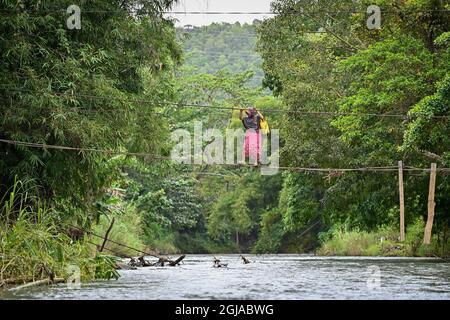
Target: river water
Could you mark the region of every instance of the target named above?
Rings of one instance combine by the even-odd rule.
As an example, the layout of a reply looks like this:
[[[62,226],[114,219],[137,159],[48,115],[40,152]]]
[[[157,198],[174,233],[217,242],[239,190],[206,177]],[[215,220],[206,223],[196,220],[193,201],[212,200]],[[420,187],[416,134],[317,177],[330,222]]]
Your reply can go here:
[[[450,299],[450,264],[441,260],[410,258],[325,257],[305,255],[277,255],[247,256],[253,262],[244,266],[238,255],[225,255],[218,257],[224,263],[228,263],[228,268],[213,268],[212,255],[188,255],[181,267],[152,267],[120,271],[122,277],[118,280],[84,283],[77,289],[69,289],[66,284],[23,290],[16,293],[0,294],[1,298],[27,299],[204,299],[320,299]]]

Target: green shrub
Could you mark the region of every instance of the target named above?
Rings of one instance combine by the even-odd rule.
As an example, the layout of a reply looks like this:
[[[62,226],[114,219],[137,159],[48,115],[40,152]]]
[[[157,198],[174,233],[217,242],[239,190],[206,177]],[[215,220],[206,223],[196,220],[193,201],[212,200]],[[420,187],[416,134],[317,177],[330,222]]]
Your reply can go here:
[[[135,250],[113,243],[116,242],[138,250],[144,250],[145,246],[142,239],[143,234],[141,224],[141,218],[133,206],[125,206],[124,212],[115,212],[109,216],[101,216],[98,224],[93,227],[94,233],[102,236],[105,235],[107,230],[110,226],[112,217],[115,217],[115,222],[109,234],[108,238],[115,242],[108,242],[105,247],[108,248],[110,253],[121,256],[136,256],[141,254]],[[92,241],[99,245],[104,241],[100,238],[96,238]]]
[[[373,246],[378,244],[379,240],[377,239],[376,234],[356,230],[352,231],[348,231],[341,227],[337,227],[325,236],[321,236],[322,244],[318,251],[319,254],[328,255],[335,255],[339,256],[343,255],[354,256],[360,256],[369,255],[369,253],[379,253],[379,249],[375,250]]]
[[[406,233],[406,238],[404,243],[399,242],[399,233],[396,227],[388,226],[382,227],[373,232],[367,232],[355,230],[348,230],[342,226],[337,226],[327,232],[320,235],[321,246],[317,251],[318,254],[327,255],[365,256],[447,256],[450,252],[450,244],[443,241],[438,241],[438,236],[434,234],[430,245],[423,245],[424,222],[421,218],[417,218],[412,224],[408,226]]]
[[[379,244],[371,244],[365,249],[363,251],[364,254],[362,255],[369,256],[380,256],[381,254],[381,249]]]
[[[408,254],[412,256],[418,256],[419,254],[419,250],[421,247],[423,242],[423,238],[425,225],[423,219],[419,218],[418,218],[412,224],[407,227],[406,234],[406,244],[408,247]]]
[[[5,283],[3,280],[18,282],[27,282],[52,277],[57,277],[67,278],[70,274],[68,267],[73,265],[80,268],[81,279],[88,281],[99,278],[106,279],[120,277],[115,269],[115,261],[111,256],[97,254],[95,246],[79,241],[75,242],[62,232],[63,228],[55,223],[55,212],[40,205],[35,209],[26,205],[27,201],[26,193],[21,188],[21,183],[17,182],[10,194],[1,211],[0,228],[0,286]]]
[[[263,212],[261,219],[261,227],[258,239],[252,251],[257,254],[269,253],[278,252],[281,246],[283,237],[285,234],[284,225],[282,221],[282,217],[280,213],[275,210]]]

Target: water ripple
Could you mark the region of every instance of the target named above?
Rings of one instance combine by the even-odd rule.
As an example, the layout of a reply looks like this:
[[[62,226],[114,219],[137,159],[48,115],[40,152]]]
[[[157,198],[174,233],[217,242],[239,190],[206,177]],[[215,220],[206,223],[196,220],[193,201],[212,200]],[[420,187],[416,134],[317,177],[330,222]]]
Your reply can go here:
[[[3,293],[0,298],[13,299],[186,299],[309,299],[317,300],[326,299],[446,299],[450,299],[450,264],[431,259],[340,257],[322,257],[303,255],[270,255],[248,256],[254,263],[246,265],[241,264],[238,255],[226,255],[220,257],[222,261],[229,264],[229,268],[218,269],[212,268],[212,257],[205,255],[191,255],[186,258],[184,266],[175,268],[144,268],[132,271],[121,271],[122,277],[116,281],[82,284],[81,289],[68,289],[64,284],[45,288],[36,288],[14,294]],[[380,270],[377,275],[373,270]]]

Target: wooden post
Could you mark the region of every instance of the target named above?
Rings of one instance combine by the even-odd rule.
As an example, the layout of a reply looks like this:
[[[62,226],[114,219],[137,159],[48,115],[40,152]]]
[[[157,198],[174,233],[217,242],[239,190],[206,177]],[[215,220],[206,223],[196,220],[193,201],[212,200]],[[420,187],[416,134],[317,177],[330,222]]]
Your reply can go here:
[[[403,162],[399,160],[398,164],[399,176],[399,190],[400,210],[400,240],[401,242],[405,241],[405,220],[404,193],[403,172]]]
[[[105,235],[104,240],[101,247],[99,251],[102,252],[107,241],[108,240],[108,236],[112,228],[115,221],[115,220],[114,216],[109,227],[107,230],[107,231]]]
[[[424,233],[424,239],[423,243],[427,245],[431,243],[431,236],[434,217],[435,211],[435,200],[434,202],[435,195],[436,173],[437,166],[436,163],[432,163],[431,167],[430,178],[429,188],[428,205],[428,217]]]

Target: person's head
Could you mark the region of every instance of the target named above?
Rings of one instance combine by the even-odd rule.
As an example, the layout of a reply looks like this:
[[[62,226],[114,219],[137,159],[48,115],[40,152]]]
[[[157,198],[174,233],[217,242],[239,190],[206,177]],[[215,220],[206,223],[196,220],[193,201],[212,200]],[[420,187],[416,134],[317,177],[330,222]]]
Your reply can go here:
[[[250,117],[251,117],[255,116],[257,112],[255,107],[249,107],[247,112],[249,116]]]

